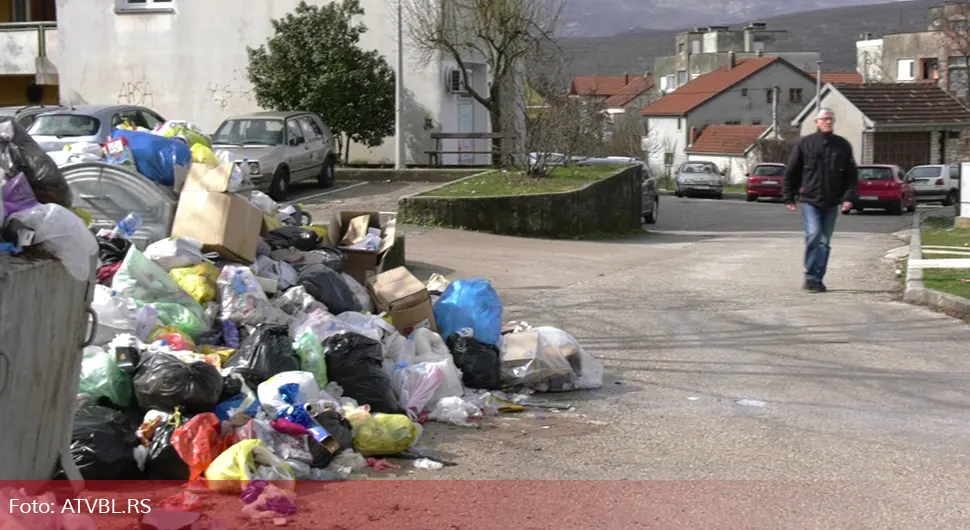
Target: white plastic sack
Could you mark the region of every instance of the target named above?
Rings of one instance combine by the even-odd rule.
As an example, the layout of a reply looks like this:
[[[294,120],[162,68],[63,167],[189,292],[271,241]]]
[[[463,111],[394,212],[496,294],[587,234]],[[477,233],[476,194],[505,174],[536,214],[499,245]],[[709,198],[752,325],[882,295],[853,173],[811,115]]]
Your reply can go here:
[[[326,312],[327,310],[326,306],[311,296],[303,286],[296,286],[287,290],[281,295],[274,298],[272,302],[275,307],[290,315],[295,315],[300,312],[309,313],[319,310]]]
[[[39,244],[58,258],[70,274],[79,281],[88,281],[91,273],[92,257],[97,255],[99,249],[97,241],[79,217],[69,210],[57,204],[49,203],[47,204],[38,204],[27,209],[11,214],[8,218],[18,220],[34,231],[33,244]]]
[[[256,208],[269,215],[275,217],[279,214],[279,204],[276,202],[266,194],[255,189],[250,196],[250,201]]]
[[[392,333],[395,328],[375,315],[365,315],[360,313],[346,312],[336,316],[326,312],[318,310],[309,314],[308,318],[293,328],[293,336],[299,337],[308,332],[312,333],[322,342],[332,335],[344,331],[348,331],[362,335],[381,343],[385,333]]]
[[[363,311],[372,313],[376,310],[374,304],[367,289],[358,282],[351,276],[345,273],[342,274],[342,275],[348,286],[359,302]]]
[[[119,330],[117,333],[135,333],[139,308],[133,299],[122,295],[106,286],[98,284],[95,287],[94,296],[90,307],[96,312],[98,324]]]
[[[560,329],[548,326],[532,328],[541,334],[541,341],[540,346],[543,355],[561,357],[567,359],[575,376],[563,384],[561,388],[553,386],[550,390],[596,389],[601,387],[605,370],[602,362],[586,352],[572,335]]]
[[[478,427],[480,424],[473,421],[482,417],[482,413],[480,408],[474,404],[466,401],[459,397],[451,397],[440,400],[429,415],[428,419],[435,421],[468,427]]]
[[[413,364],[416,353],[415,345],[413,341],[406,338],[397,331],[385,337],[383,343],[384,357],[390,364],[391,369],[387,370],[389,375],[393,372],[393,367],[398,363],[402,362],[408,365]]]
[[[288,324],[289,316],[272,305],[250,269],[244,266],[225,266],[218,277],[217,284],[219,288],[221,306],[220,319],[253,326],[265,323]]]
[[[203,262],[202,243],[196,240],[188,238],[167,238],[153,243],[146,248],[144,254],[147,258],[166,271],[177,268],[191,267]]]
[[[445,380],[446,376],[443,366],[435,363],[422,363],[409,366],[402,362],[396,365],[392,377],[392,385],[399,398],[399,403],[411,420],[416,421],[420,414],[430,402],[441,383]]]
[[[278,410],[289,406],[280,396],[278,388],[286,384],[296,383],[299,387],[297,398],[297,403],[308,403],[320,400],[321,391],[312,373],[303,371],[290,371],[279,373],[257,386],[257,395],[264,410],[274,419]]]
[[[464,394],[465,390],[462,382],[463,374],[457,367],[451,354],[445,342],[440,335],[426,328],[417,328],[411,335],[409,342],[413,342],[415,354],[412,360],[414,365],[423,363],[438,366],[445,376],[439,385],[427,406],[432,409],[441,401],[447,398],[459,398]]]

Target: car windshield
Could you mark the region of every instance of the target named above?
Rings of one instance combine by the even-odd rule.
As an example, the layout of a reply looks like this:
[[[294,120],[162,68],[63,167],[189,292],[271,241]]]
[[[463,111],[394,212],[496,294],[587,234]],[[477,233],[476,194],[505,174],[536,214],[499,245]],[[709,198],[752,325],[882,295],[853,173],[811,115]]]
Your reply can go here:
[[[778,166],[757,166],[754,171],[753,175],[758,176],[782,176],[784,172],[784,167]]]
[[[713,164],[707,163],[689,162],[685,162],[681,167],[679,171],[682,173],[715,173],[715,168]]]
[[[859,174],[858,178],[861,180],[893,180],[893,170],[889,168],[864,168],[859,168]]]
[[[283,121],[276,119],[231,119],[225,121],[218,129],[212,139],[212,143],[217,144],[242,145],[283,145]]]
[[[913,168],[907,173],[907,177],[916,178],[936,178],[940,176],[941,170],[940,166],[922,166]]]
[[[28,129],[28,133],[35,136],[74,137],[93,136],[97,135],[100,128],[100,122],[97,118],[85,115],[68,114],[39,115]]]

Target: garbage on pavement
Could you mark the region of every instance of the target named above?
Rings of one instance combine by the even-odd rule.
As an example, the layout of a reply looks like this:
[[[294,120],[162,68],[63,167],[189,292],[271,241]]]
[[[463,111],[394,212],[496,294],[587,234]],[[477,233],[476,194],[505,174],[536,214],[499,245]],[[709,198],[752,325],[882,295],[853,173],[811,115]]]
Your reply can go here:
[[[241,494],[248,517],[287,517],[296,507],[287,485],[296,480],[341,480],[367,469],[393,472],[397,464],[386,461],[418,447],[430,423],[475,428],[497,415],[530,406],[511,394],[522,391],[554,392],[596,388],[602,384],[603,366],[566,331],[547,326],[505,325],[500,295],[486,278],[432,278],[428,287],[405,267],[384,270],[384,257],[394,243],[395,222],[382,220],[377,212],[340,212],[326,225],[316,225],[296,207],[278,205],[263,194],[233,191],[237,171],[223,165],[190,164],[170,237],[153,243],[142,252],[129,242],[140,225],[140,212],[132,212],[113,229],[93,234],[80,216],[57,201],[71,195],[60,183],[57,166],[40,161],[22,134],[6,140],[0,121],[0,184],[3,194],[5,253],[22,253],[39,244],[83,281],[93,281],[92,262],[98,271],[91,310],[97,315],[92,344],[84,349],[71,453],[85,479],[205,479],[212,491]],[[126,130],[111,156],[139,158],[139,142],[152,143]],[[185,136],[199,152],[208,146],[189,125],[170,125],[158,138]],[[447,464],[422,458],[414,466],[434,471]]]

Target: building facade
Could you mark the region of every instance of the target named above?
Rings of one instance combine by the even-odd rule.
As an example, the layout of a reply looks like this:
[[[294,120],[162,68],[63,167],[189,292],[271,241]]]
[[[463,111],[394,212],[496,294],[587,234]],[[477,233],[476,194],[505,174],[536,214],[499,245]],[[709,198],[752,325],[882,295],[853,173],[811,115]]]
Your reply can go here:
[[[247,74],[247,48],[265,44],[274,34],[271,22],[294,10],[299,0],[278,0],[271,2],[256,0],[112,0],[58,0],[58,33],[60,102],[65,103],[139,104],[152,108],[168,119],[188,119],[210,133],[226,118],[259,110]],[[425,63],[405,53],[403,105],[406,161],[411,164],[425,163],[424,151],[436,147],[429,137],[432,132],[491,132],[489,113],[453,81],[458,65],[442,58]],[[364,21],[368,29],[360,41],[361,48],[379,50],[394,69],[397,62],[397,18],[392,3],[366,2]],[[371,149],[356,145],[351,146],[351,163],[393,163],[396,154],[394,137],[388,137],[382,146]],[[481,95],[487,93],[490,81],[486,63],[467,64],[473,85]],[[488,151],[488,140],[443,140],[443,151]],[[442,156],[442,164],[489,164],[489,155],[455,154]],[[509,100],[512,107],[524,109],[525,85]],[[309,4],[325,4],[328,0],[310,0]]]
[[[59,97],[56,65],[58,61],[59,50],[55,0],[0,0],[0,77],[0,105],[24,105],[31,103],[56,104]]]

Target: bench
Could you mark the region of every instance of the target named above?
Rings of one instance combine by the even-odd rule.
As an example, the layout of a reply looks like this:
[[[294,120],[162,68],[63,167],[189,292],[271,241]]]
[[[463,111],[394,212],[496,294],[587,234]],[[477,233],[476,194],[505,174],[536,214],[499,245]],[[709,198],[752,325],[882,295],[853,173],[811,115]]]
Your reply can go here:
[[[441,166],[441,162],[440,155],[451,154],[486,154],[490,155],[494,154],[494,150],[480,151],[443,150],[441,146],[441,140],[511,140],[516,139],[514,135],[502,133],[486,133],[458,132],[456,133],[433,133],[429,135],[431,139],[435,140],[436,145],[434,150],[424,151],[429,157],[429,165],[434,166]],[[509,156],[510,162],[514,163],[514,157],[510,152]]]

